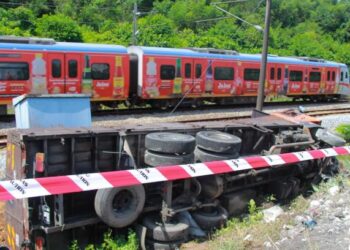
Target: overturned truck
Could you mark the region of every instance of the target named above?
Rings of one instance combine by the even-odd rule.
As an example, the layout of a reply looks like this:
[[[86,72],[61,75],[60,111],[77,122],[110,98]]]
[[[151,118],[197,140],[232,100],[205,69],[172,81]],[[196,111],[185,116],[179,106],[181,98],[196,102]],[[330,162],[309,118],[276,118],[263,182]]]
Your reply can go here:
[[[197,226],[200,231],[209,231],[225,224],[227,218],[240,214],[245,209],[247,202],[261,194],[272,193],[278,199],[286,199],[299,193],[305,187],[319,180],[321,175],[325,173],[331,174],[337,172],[337,160],[333,157],[322,159],[309,159],[291,164],[274,164],[272,168],[262,166],[257,168],[237,166],[236,171],[216,171],[217,167],[235,169],[232,159],[250,156],[253,162],[256,156],[265,156],[344,145],[344,141],[322,129],[318,124],[259,113],[254,113],[254,118],[211,122],[149,124],[111,128],[96,128],[66,129],[62,128],[15,130],[8,133],[7,160],[7,180],[19,179],[57,177],[53,184],[57,186],[64,181],[64,176],[73,175],[87,186],[95,185],[90,191],[80,192],[74,191],[76,187],[62,184],[60,187],[64,192],[25,199],[15,199],[7,201],[6,210],[6,219],[7,245],[12,249],[68,249],[75,239],[81,247],[101,241],[103,231],[110,229],[115,233],[123,232],[126,228],[134,226],[140,238],[141,249],[171,249],[191,238],[189,224]],[[143,185],[128,185],[128,178],[98,178],[91,184],[84,174],[99,173],[112,173],[131,169],[139,169],[137,178],[144,178]],[[178,166],[186,164],[186,169],[174,168],[168,174],[174,177],[166,180],[151,170],[155,167],[167,169],[166,165]],[[115,183],[113,188],[98,188],[106,185],[107,181]]]

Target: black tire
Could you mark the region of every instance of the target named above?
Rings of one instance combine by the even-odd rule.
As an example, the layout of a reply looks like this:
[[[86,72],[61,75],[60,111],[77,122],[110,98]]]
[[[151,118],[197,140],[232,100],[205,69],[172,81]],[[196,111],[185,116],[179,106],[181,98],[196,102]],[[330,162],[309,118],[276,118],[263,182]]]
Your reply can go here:
[[[165,223],[162,222],[160,216],[157,214],[149,214],[144,217],[143,221],[143,225],[148,229],[146,234],[148,238],[158,241],[162,242],[181,241],[185,241],[188,237],[189,231],[189,227],[188,222],[184,219],[180,217],[174,216],[169,222]]]
[[[239,155],[238,153],[230,154],[222,154],[208,151],[197,147],[194,152],[195,156],[195,161],[198,162],[206,162],[217,161],[226,160],[235,159],[239,157]]]
[[[211,208],[208,212],[205,210],[210,208],[206,208],[199,210],[197,210],[192,213],[193,218],[202,229],[208,231],[214,229],[222,228],[226,224],[228,217],[228,215],[227,210],[220,206],[219,206]]]
[[[145,140],[145,148],[151,151],[163,153],[178,154],[185,154],[192,153],[194,150],[196,142],[194,137],[190,135],[186,134],[175,133],[165,132],[158,132],[154,133],[150,133],[146,135]]]
[[[145,198],[146,197],[144,187],[141,185],[137,186],[105,189],[101,189],[97,191],[94,202],[95,210],[100,219],[104,222],[109,226],[115,228],[122,228],[132,224],[138,217],[144,208]]]
[[[220,153],[231,154],[237,153],[240,151],[241,145],[241,139],[237,136],[222,132],[218,131],[201,131],[196,134],[196,139],[197,147],[208,151]]]
[[[146,245],[148,250],[178,250],[180,245],[184,242],[181,241],[169,242],[159,242],[148,239],[146,239]]]
[[[144,159],[145,163],[150,166],[154,167],[158,166],[162,166],[177,165],[194,163],[194,154],[192,153],[184,155],[180,155],[162,154],[146,150],[145,152]]]

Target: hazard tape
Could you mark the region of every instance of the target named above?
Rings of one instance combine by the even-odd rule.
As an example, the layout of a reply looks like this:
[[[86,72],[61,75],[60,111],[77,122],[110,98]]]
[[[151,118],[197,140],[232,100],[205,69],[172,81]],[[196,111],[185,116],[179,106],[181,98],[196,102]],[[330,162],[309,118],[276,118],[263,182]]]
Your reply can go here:
[[[350,155],[350,146],[344,146],[317,150],[303,151],[276,155],[248,157],[230,160],[191,164],[138,169],[136,170],[126,170],[96,173],[63,176],[47,177],[33,179],[13,180],[0,181],[0,200],[9,200],[43,196],[50,195],[72,193],[116,187],[124,187],[143,184],[178,180],[210,175],[229,173],[252,169],[266,168],[275,166],[295,163],[309,160],[313,160],[341,155]]]

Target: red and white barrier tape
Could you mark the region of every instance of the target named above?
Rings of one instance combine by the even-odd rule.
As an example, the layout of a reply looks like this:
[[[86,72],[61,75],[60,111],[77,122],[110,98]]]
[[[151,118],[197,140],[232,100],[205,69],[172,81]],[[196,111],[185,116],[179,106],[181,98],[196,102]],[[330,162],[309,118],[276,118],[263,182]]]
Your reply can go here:
[[[350,155],[350,146],[323,149],[281,154],[277,155],[247,157],[238,159],[212,162],[151,168],[147,168],[135,170],[127,170],[75,175],[47,177],[32,179],[0,181],[0,200],[9,200],[50,195],[71,193],[108,188],[138,185],[142,184],[177,180],[202,176],[228,173],[251,169],[267,168],[277,165],[281,165],[341,155]]]

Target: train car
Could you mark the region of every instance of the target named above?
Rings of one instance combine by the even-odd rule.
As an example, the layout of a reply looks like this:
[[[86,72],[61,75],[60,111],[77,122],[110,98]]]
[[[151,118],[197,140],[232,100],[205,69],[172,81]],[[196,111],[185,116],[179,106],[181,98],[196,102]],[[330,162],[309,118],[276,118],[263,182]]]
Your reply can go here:
[[[116,107],[119,103],[143,105],[151,104],[156,107],[166,107],[178,105],[200,105],[207,101],[222,104],[255,103],[259,81],[261,55],[242,54],[234,51],[213,49],[182,49],[147,47],[132,46],[128,48],[121,46],[110,45],[56,42],[51,39],[10,37],[0,37],[0,113],[7,113],[7,106],[12,104],[12,98],[22,94],[28,94],[85,93],[91,95],[92,108],[99,108],[101,103],[111,107]],[[265,92],[266,96],[284,95],[296,99],[313,100],[337,100],[342,95],[350,95],[349,80],[349,71],[345,64],[310,58],[283,57],[270,55],[268,61]]]
[[[259,80],[261,55],[240,54],[234,51],[211,49],[178,49],[143,47],[129,47],[128,50],[135,64],[130,69],[139,75],[132,84],[138,86],[134,90],[140,99],[153,101],[157,100],[167,105],[172,105],[176,103],[182,98],[194,101],[203,100],[210,100],[221,103],[254,102],[257,94]],[[332,99],[338,99],[341,94],[346,94],[342,88],[339,93],[338,88],[341,82],[343,87],[347,89],[349,85],[348,69],[345,64],[304,57],[284,57],[269,55],[268,60],[265,95],[283,95],[299,99],[313,100]]]
[[[2,113],[6,112],[6,105],[12,104],[12,98],[19,95],[28,93],[35,94],[84,93],[90,95],[93,102],[116,101],[123,101],[127,100],[129,93],[129,56],[125,47],[121,46],[96,44],[70,43],[55,42],[54,40],[50,39],[6,37],[0,37],[0,101]]]

